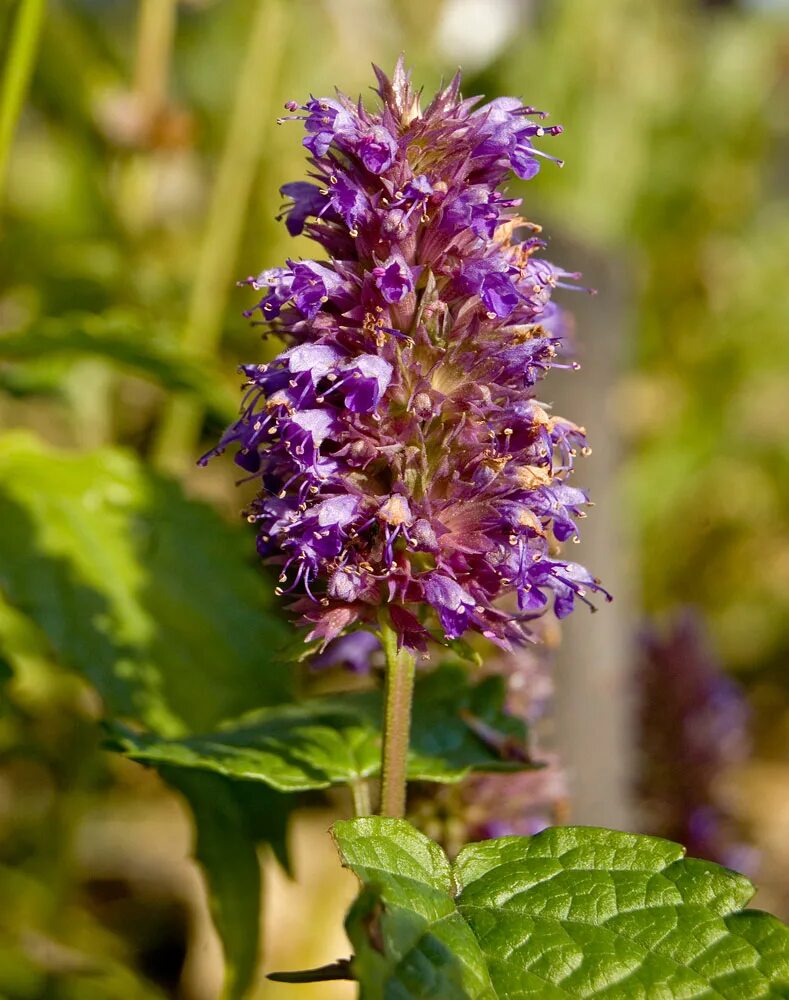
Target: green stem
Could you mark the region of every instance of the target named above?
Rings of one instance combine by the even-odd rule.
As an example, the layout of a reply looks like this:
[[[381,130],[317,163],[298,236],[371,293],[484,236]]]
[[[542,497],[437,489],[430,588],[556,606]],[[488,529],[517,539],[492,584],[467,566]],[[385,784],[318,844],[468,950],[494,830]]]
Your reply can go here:
[[[369,786],[368,782],[363,779],[351,783],[351,789],[353,801],[354,813],[356,817],[370,816],[372,813]]]
[[[250,31],[248,45],[239,74],[230,121],[212,193],[207,222],[200,249],[182,341],[185,351],[195,357],[211,357],[219,345],[228,293],[231,286],[252,187],[266,133],[269,104],[283,52],[284,10],[281,0],[259,0],[256,17]],[[175,397],[165,409],[154,446],[154,460],[159,467],[180,474],[193,464],[203,416],[202,404],[191,398]]]
[[[25,98],[37,51],[45,7],[45,0],[21,0],[15,22],[4,69],[0,94],[0,201],[2,201],[11,145],[16,126]]]
[[[405,650],[398,652],[396,631],[392,628],[387,611],[381,613],[380,620],[380,637],[386,660],[386,673],[382,770],[381,816],[401,818],[405,815],[407,771],[407,760],[409,747],[412,703],[415,669],[413,656]]]

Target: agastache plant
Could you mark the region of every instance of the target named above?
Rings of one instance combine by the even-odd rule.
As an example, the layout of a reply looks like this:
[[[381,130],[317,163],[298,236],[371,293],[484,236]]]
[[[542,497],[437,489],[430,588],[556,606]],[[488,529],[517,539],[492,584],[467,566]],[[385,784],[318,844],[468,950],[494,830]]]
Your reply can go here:
[[[574,538],[588,496],[568,481],[577,453],[587,451],[584,430],[535,399],[536,385],[551,368],[577,367],[561,351],[568,321],[551,297],[579,278],[544,259],[540,229],[518,213],[520,203],[503,188],[511,173],[529,181],[549,155],[535,145],[563,130],[544,123],[545,115],[513,98],[463,99],[458,74],[423,111],[401,60],[391,80],[376,68],[380,107],[375,113],[341,95],[288,104],[288,119],[303,122],[310,180],[284,184],[286,228],[315,240],[326,256],[321,260],[292,260],[246,280],[263,295],[249,313],[290,346],[270,362],[242,366],[247,379],[241,415],[214,451],[236,446],[235,462],[261,487],[246,516],[257,525],[259,554],[279,568],[278,594],[291,598],[290,608],[310,630],[307,638],[327,643],[350,630],[379,628],[390,664],[398,652],[424,651],[430,638],[445,642],[476,632],[507,650],[532,638],[531,622],[551,608],[560,619],[602,586],[585,568],[560,556],[561,543]],[[390,704],[408,704],[413,667],[390,672]],[[387,801],[392,779],[384,767],[384,810],[402,813],[402,792]],[[387,715],[387,743],[403,744],[403,734],[393,738],[394,720]]]
[[[754,889],[741,875],[684,856],[684,848],[661,839],[590,827],[542,826],[565,818],[564,784],[558,762],[540,754],[534,739],[546,687],[524,659],[524,645],[550,639],[557,619],[606,592],[586,569],[561,555],[562,544],[575,538],[587,495],[569,482],[576,456],[587,449],[584,431],[537,399],[539,381],[553,368],[571,368],[569,320],[552,298],[556,289],[577,288],[576,277],[544,259],[544,241],[504,186],[513,174],[528,182],[548,155],[540,146],[562,130],[519,99],[463,99],[458,76],[423,108],[400,61],[391,80],[377,69],[379,105],[374,112],[342,95],[288,104],[285,120],[303,122],[310,178],[283,186],[288,231],[320,245],[319,260],[294,259],[246,280],[261,296],[248,315],[286,346],[271,362],[243,366],[246,382],[241,415],[213,452],[232,447],[244,477],[260,487],[245,515],[257,527],[259,555],[278,570],[277,591],[307,635],[301,656],[317,671],[339,666],[374,680],[385,663],[384,697],[362,678],[349,691],[263,707],[206,735],[167,739],[121,727],[114,736],[124,754],[170,768],[212,772],[208,833],[197,841],[213,879],[224,940],[232,949],[227,996],[240,999],[252,979],[257,899],[253,835],[260,827],[281,852],[283,816],[249,791],[257,781],[281,797],[345,785],[356,815],[331,827],[341,860],[363,883],[345,923],[354,956],[314,969],[269,974],[291,984],[355,978],[361,1000],[420,997],[514,1000],[525,997],[775,997],[789,995],[789,932],[768,915],[743,909]],[[461,816],[440,834],[454,856],[404,819],[407,780],[461,788],[453,797],[411,797],[412,815],[430,829]],[[415,682],[415,656],[431,644],[450,653]],[[232,816],[239,821],[228,850],[249,849],[225,868],[217,834],[232,831]],[[487,639],[504,650],[474,678]],[[370,780],[381,776],[380,816],[371,815]],[[460,846],[469,836],[511,834]]]

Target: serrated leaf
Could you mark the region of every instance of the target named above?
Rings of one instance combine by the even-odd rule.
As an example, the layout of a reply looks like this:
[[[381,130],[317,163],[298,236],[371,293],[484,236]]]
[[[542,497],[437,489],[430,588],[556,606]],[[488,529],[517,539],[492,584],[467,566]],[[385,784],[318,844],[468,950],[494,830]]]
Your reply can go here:
[[[556,827],[530,838],[501,838],[464,847],[451,869],[434,844],[401,819],[367,818],[335,824],[333,832],[344,864],[359,876],[365,889],[349,914],[347,929],[356,953],[353,967],[360,981],[361,997],[480,998],[487,1000],[567,1000],[573,998],[616,1000],[770,1000],[789,997],[789,929],[767,913],[742,909],[754,892],[747,878],[711,863],[684,858],[683,847],[660,839],[594,828]]]
[[[163,768],[161,777],[187,799],[195,820],[196,836],[194,854],[205,875],[212,918],[222,941],[225,957],[225,984],[223,996],[227,1000],[236,1000],[245,996],[254,979],[257,968],[260,927],[261,876],[256,846],[261,839],[271,843],[277,854],[283,855],[287,812],[287,799],[259,786],[251,789],[215,774],[177,768]]]
[[[116,726],[111,728],[112,746],[136,760],[152,764],[211,770],[229,777],[262,782],[285,793],[352,783],[380,773],[382,704],[379,691],[369,691],[309,700],[299,705],[288,705],[265,710],[235,726],[205,736],[168,740]],[[466,671],[448,665],[417,681],[408,768],[410,780],[456,782],[472,770],[521,770],[525,763],[502,759],[496,748],[480,738],[466,719],[473,718],[504,737],[525,747],[525,731],[521,723],[503,713],[504,687],[486,682],[470,686]]]
[[[244,530],[231,528],[206,504],[187,499],[178,485],[148,471],[134,456],[112,448],[86,454],[58,451],[25,434],[10,434],[0,439],[0,583],[7,601],[28,616],[46,636],[59,663],[83,674],[102,695],[110,714],[133,719],[171,735],[208,728],[254,704],[271,704],[288,698],[290,673],[271,661],[292,634],[270,610],[270,599],[250,556],[250,541]]]

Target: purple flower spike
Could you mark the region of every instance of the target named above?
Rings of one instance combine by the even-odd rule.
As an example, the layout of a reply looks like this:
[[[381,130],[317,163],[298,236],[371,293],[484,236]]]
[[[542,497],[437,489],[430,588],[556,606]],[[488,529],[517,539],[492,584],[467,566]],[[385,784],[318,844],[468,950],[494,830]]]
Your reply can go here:
[[[287,119],[303,123],[310,178],[282,186],[288,232],[306,235],[321,248],[316,260],[291,260],[246,281],[263,295],[251,311],[286,347],[269,363],[246,365],[242,413],[210,455],[234,445],[237,463],[261,488],[245,515],[257,528],[260,555],[279,568],[279,593],[291,596],[293,613],[323,643],[370,626],[385,602],[400,644],[422,650],[430,638],[452,640],[474,630],[505,649],[534,638],[533,619],[550,611],[562,618],[578,603],[605,592],[588,571],[559,557],[560,544],[576,537],[587,495],[569,483],[577,455],[587,452],[583,430],[539,404],[534,397],[537,384],[552,368],[569,369],[570,323],[552,296],[574,286],[576,275],[545,261],[538,227],[517,214],[520,202],[504,192],[512,172],[530,178],[545,157],[541,143],[562,129],[543,125],[544,115],[510,97],[483,104],[462,98],[458,76],[424,108],[401,61],[391,79],[376,68],[380,106],[372,110],[342,95],[287,104]]]

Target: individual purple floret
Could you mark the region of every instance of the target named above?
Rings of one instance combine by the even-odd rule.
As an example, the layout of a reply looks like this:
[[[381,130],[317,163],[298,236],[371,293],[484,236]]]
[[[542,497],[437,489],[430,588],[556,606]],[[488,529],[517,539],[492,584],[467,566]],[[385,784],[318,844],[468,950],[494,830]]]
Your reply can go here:
[[[246,514],[259,528],[259,553],[280,567],[278,592],[293,597],[293,609],[323,643],[373,621],[385,603],[402,644],[421,650],[430,637],[449,640],[474,630],[506,648],[532,637],[529,622],[550,608],[561,618],[602,587],[584,568],[559,557],[560,543],[575,536],[587,495],[566,483],[577,453],[586,451],[584,431],[534,399],[534,387],[552,367],[575,368],[565,358],[568,326],[551,296],[576,278],[542,259],[538,227],[516,214],[519,200],[508,197],[502,187],[512,172],[528,180],[547,156],[533,144],[562,129],[543,125],[545,115],[513,98],[462,99],[458,76],[423,110],[400,61],[391,80],[376,68],[381,105],[375,113],[341,95],[288,104],[289,118],[303,121],[310,179],[283,185],[285,223],[292,234],[304,233],[320,246],[324,260],[289,260],[246,281],[262,295],[252,314],[289,346],[271,363],[243,367],[247,380],[241,415],[214,451],[234,445],[238,467],[260,482],[260,493]]]
[[[638,679],[639,757],[637,793],[643,809],[645,832],[684,843],[690,853],[746,872],[754,868],[754,851],[744,840],[737,822],[721,800],[719,782],[728,769],[747,760],[750,747],[748,734],[749,710],[742,690],[724,671],[712,652],[699,617],[689,610],[677,618],[663,635],[654,628],[644,634]]]

